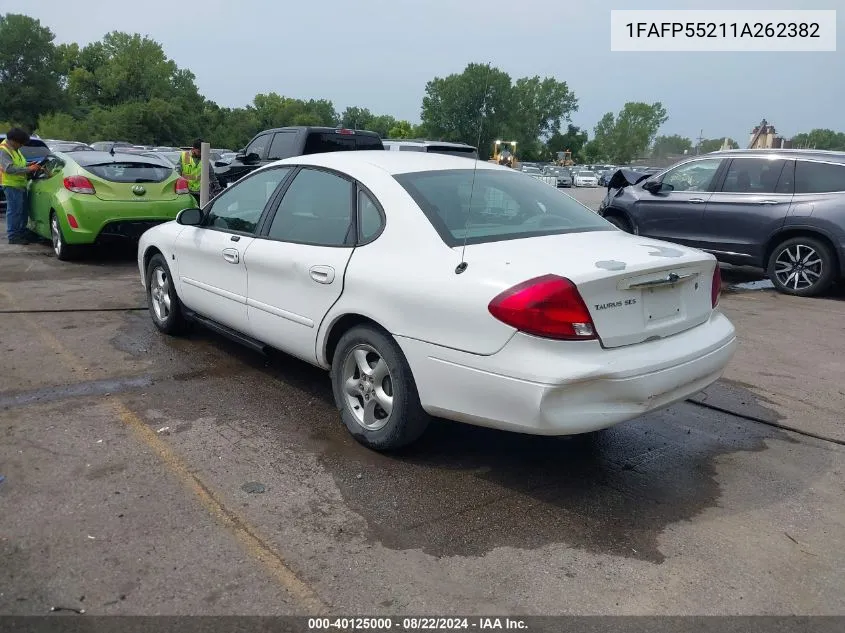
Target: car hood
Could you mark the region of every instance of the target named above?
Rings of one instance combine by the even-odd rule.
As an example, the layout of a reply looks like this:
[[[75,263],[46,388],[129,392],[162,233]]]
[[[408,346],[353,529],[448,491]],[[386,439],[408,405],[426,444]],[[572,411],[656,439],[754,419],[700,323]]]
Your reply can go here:
[[[619,169],[610,177],[607,183],[608,190],[613,189],[619,189],[633,185],[635,185],[650,177],[653,174],[646,174],[637,171],[626,169]]]

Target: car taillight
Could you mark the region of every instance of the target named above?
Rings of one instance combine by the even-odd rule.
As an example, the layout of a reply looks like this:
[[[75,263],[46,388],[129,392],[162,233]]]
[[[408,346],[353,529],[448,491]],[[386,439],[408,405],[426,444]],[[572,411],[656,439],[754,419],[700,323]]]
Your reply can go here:
[[[715,309],[719,302],[722,285],[720,267],[717,261],[712,279],[711,294],[711,303],[713,308]]]
[[[65,188],[73,193],[86,194],[96,194],[93,184],[85,176],[71,176],[65,178],[63,182]]]
[[[342,135],[353,135],[355,134],[354,130],[343,128],[337,130],[338,133]]]
[[[176,180],[175,185],[175,190],[176,194],[189,194],[190,190],[188,181],[184,178],[181,177]]]
[[[564,340],[590,340],[597,339],[593,322],[588,310],[575,284],[568,279],[550,274],[524,282],[500,294],[491,301],[488,307],[489,312],[500,321],[523,332],[541,337]]]

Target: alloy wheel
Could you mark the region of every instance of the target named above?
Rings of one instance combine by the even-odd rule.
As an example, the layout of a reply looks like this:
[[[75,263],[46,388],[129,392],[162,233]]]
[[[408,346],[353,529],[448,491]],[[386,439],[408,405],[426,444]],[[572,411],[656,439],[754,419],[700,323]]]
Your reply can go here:
[[[161,267],[156,267],[153,271],[150,284],[150,296],[154,314],[157,320],[163,323],[167,320],[171,313],[170,279],[168,273]]]
[[[342,372],[342,386],[345,403],[360,426],[369,431],[377,431],[387,426],[393,407],[393,380],[389,366],[379,352],[371,345],[359,344],[351,349],[344,360]]]
[[[803,290],[811,287],[817,283],[823,274],[823,261],[814,248],[804,244],[792,244],[777,255],[774,268],[774,274],[781,286],[794,290]]]

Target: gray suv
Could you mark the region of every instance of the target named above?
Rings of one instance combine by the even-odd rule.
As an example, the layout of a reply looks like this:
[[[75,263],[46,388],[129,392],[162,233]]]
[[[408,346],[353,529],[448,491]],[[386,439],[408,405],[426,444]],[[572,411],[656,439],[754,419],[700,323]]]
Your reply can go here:
[[[785,293],[802,296],[820,295],[845,275],[845,153],[810,150],[731,150],[702,155],[682,162],[635,184],[609,190],[599,209],[598,213],[624,231],[695,247],[710,252],[723,262],[764,268],[777,289]]]

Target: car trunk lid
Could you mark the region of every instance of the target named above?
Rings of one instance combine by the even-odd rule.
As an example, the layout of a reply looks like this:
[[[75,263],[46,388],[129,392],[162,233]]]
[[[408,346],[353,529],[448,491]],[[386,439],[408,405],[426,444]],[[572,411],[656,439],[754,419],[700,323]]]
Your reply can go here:
[[[603,347],[612,348],[636,344],[677,334],[708,321],[712,311],[712,282],[716,261],[711,255],[690,248],[629,235],[620,231],[599,231],[532,238],[467,246],[465,259],[470,265],[488,265],[504,271],[503,278],[513,285],[547,274],[553,274],[568,278],[576,285],[587,306]]]

